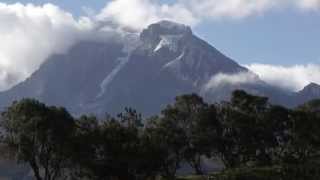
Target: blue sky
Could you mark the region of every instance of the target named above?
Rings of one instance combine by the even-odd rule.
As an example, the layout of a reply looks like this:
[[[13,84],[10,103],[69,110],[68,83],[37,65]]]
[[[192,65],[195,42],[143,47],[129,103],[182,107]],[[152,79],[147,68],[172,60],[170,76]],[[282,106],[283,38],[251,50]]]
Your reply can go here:
[[[283,10],[277,10],[269,11],[260,15],[252,16],[238,20],[207,20],[194,27],[195,33],[206,40],[221,51],[242,64],[259,63],[286,65],[316,63],[320,62],[319,40],[320,24],[320,13],[316,11],[299,11],[288,8]],[[22,0],[18,1],[12,0],[6,0],[2,2],[11,3],[19,2],[26,3],[42,4],[49,2],[55,4],[64,9],[71,12],[76,16],[84,15],[83,7],[89,7],[97,12],[105,6],[108,1],[100,0],[29,0]],[[161,1],[173,3],[173,0],[170,1]]]
[[[320,63],[319,39],[320,27],[319,14],[315,13],[299,13],[291,11],[284,12],[273,12],[257,17],[252,17],[235,22],[236,21],[229,21],[213,22],[207,23],[196,28],[196,32],[225,53],[236,59],[241,63],[245,64],[254,62],[259,63],[275,64],[288,65],[297,64],[316,63]]]

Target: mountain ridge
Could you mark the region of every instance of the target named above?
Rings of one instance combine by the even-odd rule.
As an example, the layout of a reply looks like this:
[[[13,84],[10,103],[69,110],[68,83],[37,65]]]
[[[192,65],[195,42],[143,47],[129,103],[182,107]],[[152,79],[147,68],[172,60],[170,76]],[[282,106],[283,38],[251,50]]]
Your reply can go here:
[[[211,78],[219,74],[235,75],[242,73],[255,74],[231,59],[203,40],[194,35],[190,27],[169,21],[161,21],[147,27],[139,34],[130,34],[123,36],[123,40],[105,42],[83,41],[75,45],[65,54],[51,56],[41,67],[26,80],[9,90],[0,93],[0,107],[4,108],[13,101],[28,97],[37,99],[52,105],[64,106],[75,115],[90,113],[102,115],[107,112],[114,114],[121,112],[125,107],[130,106],[147,115],[153,115],[159,113],[160,109],[172,102],[175,96],[187,93],[196,93],[201,94],[204,86],[209,82]],[[219,87],[213,91],[202,95],[209,102],[227,99],[234,89],[244,89],[254,94],[268,96],[272,100],[280,104],[292,106],[305,102],[304,100],[320,96],[320,88],[314,86],[312,93],[306,90],[295,94],[287,93],[265,83],[257,77],[254,83],[231,84]],[[284,102],[287,98],[289,102]]]

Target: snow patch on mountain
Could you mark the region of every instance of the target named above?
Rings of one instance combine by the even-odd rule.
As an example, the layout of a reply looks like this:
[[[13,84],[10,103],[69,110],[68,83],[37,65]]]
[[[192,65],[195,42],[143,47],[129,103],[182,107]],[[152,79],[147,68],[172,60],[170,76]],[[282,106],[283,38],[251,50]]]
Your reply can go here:
[[[182,68],[182,62],[183,64],[182,60],[184,56],[185,53],[183,51],[178,57],[164,65],[162,68],[163,69],[168,69],[178,76],[178,78],[184,81],[185,81],[189,80],[187,76],[183,75]]]
[[[136,34],[128,34],[123,37],[124,45],[123,49],[122,51],[127,55],[124,57],[117,58],[118,64],[104,79],[100,85],[100,91],[96,97],[97,98],[99,98],[103,96],[104,95],[107,88],[121,70],[129,61],[132,51],[133,51],[140,45],[139,36]]]
[[[182,35],[161,35],[160,38],[161,40],[160,41],[154,50],[154,52],[156,52],[164,47],[168,47],[170,51],[174,51],[174,52],[178,50],[178,43],[179,41],[182,37]]]
[[[181,62],[180,62],[182,59],[184,55],[184,51],[183,53],[180,54],[182,55],[180,55],[175,59],[169,62],[162,67],[165,68],[169,68],[173,70],[177,73],[179,73],[181,68]]]
[[[113,80],[120,71],[129,61],[129,56],[125,56],[127,57],[122,57],[118,59],[119,63],[108,75],[102,82],[100,86],[101,90],[99,94],[98,93],[97,98],[99,98],[104,95],[105,92],[108,86]]]

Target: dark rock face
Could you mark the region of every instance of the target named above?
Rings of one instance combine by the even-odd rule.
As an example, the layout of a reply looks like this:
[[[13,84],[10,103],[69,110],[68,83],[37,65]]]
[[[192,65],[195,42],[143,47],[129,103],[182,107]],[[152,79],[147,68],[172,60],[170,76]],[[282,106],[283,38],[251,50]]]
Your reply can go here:
[[[186,93],[197,93],[203,95],[209,102],[227,99],[232,91],[236,89],[243,89],[254,94],[268,96],[274,102],[291,106],[314,97],[320,97],[319,86],[311,85],[298,94],[283,92],[262,82],[259,78],[253,83],[230,84],[216,88],[210,92],[202,93],[203,88],[212,77],[220,73],[229,74],[236,74],[241,72],[252,73],[221,53],[213,47],[193,34],[190,27],[168,21],[161,21],[146,28],[139,36],[133,34],[125,36],[122,40],[106,42],[82,42],[77,44],[65,54],[51,56],[30,78],[8,91],[0,93],[1,108],[8,106],[12,101],[27,97],[31,97],[52,105],[64,106],[75,115],[86,113],[91,113],[102,115],[106,112],[113,114],[119,113],[126,107],[132,107],[146,115],[156,114],[167,104],[173,101],[174,97]],[[288,97],[300,100],[287,102]]]
[[[7,105],[13,101],[23,98],[28,97],[36,98],[49,104],[63,106],[65,106],[72,111],[82,104],[94,98],[99,90],[98,88],[103,78],[117,65],[116,58],[123,55],[121,51],[123,45],[117,44],[112,44],[89,42],[82,42],[73,47],[67,54],[61,55],[55,55],[51,57],[28,79],[10,90],[0,94],[1,103]]]

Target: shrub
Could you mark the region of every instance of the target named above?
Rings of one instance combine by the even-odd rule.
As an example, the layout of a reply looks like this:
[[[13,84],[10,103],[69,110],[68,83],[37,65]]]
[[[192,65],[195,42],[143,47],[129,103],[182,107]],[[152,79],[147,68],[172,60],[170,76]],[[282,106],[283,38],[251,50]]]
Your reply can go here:
[[[209,179],[216,180],[319,180],[320,178],[320,168],[314,164],[305,164],[301,165],[286,165],[282,167],[278,166],[261,168],[242,168],[226,170],[226,171],[212,175],[213,176]]]

